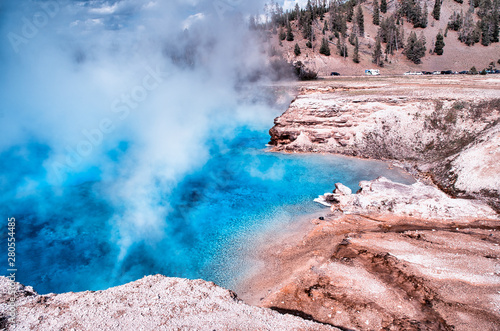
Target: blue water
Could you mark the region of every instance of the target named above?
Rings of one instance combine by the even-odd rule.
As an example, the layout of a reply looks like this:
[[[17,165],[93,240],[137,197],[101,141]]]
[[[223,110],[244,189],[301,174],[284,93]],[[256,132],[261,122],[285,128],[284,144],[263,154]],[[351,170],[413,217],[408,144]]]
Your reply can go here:
[[[138,279],[146,275],[153,274],[210,280],[227,287],[232,287],[244,270],[245,264],[241,259],[241,250],[252,245],[252,239],[269,225],[290,222],[298,215],[317,211],[325,208],[311,201],[317,196],[333,189],[335,182],[341,182],[355,190],[359,181],[373,179],[381,175],[406,183],[412,181],[409,177],[395,170],[388,170],[386,163],[325,155],[306,155],[269,153],[264,148],[269,138],[266,128],[252,129],[243,126],[238,128],[236,134],[222,143],[209,143],[210,157],[207,162],[184,177],[171,192],[163,197],[171,207],[167,217],[164,235],[159,241],[142,241],[132,244],[123,260],[119,259],[120,249],[113,239],[117,234],[116,222],[111,221],[115,211],[104,197],[102,189],[108,185],[90,172],[81,175],[78,181],[64,187],[51,187],[47,185],[30,185],[30,181],[44,177],[42,164],[49,154],[48,147],[34,143],[29,145],[14,147],[0,155],[2,160],[9,160],[2,164],[0,183],[3,190],[0,197],[2,216],[15,217],[17,221],[16,237],[17,245],[17,281],[31,285],[40,293],[91,290],[99,290]],[[2,232],[1,256],[6,256],[7,230]],[[24,183],[23,189],[13,189]]]

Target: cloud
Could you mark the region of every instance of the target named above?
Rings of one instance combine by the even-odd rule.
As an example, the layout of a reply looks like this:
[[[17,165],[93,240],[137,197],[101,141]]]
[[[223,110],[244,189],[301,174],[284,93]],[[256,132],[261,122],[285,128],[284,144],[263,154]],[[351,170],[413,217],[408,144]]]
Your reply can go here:
[[[90,13],[101,14],[105,14],[107,15],[115,13],[118,8],[118,3],[113,3],[115,4],[109,5],[104,4],[103,6],[99,7],[95,7],[90,9],[89,11]]]
[[[198,14],[191,15],[185,20],[183,22],[183,29],[189,29],[193,23],[194,23],[199,20],[201,20],[204,18],[204,14],[202,13],[196,13]]]

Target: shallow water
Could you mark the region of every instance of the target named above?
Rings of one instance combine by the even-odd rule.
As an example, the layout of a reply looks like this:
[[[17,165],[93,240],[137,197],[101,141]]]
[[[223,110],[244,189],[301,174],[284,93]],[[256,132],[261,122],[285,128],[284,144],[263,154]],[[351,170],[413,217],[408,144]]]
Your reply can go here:
[[[36,189],[8,190],[22,180],[27,173],[36,173],[48,152],[47,147],[34,144],[20,148],[13,148],[1,155],[3,160],[11,160],[3,166],[1,180],[5,189],[1,196],[2,214],[17,217],[17,281],[31,285],[40,293],[91,290],[99,290],[138,279],[145,275],[160,273],[169,276],[206,279],[231,288],[248,266],[241,259],[242,252],[251,247],[253,238],[267,226],[293,221],[296,216],[325,208],[311,201],[317,196],[333,189],[335,182],[341,182],[356,191],[359,180],[370,180],[382,175],[399,182],[410,183],[412,178],[396,169],[391,170],[382,162],[327,155],[272,154],[264,149],[269,137],[266,130],[254,130],[241,126],[234,136],[221,144],[212,143],[208,162],[182,179],[170,194],[163,197],[170,207],[163,236],[155,241],[143,240],[132,245],[123,259],[119,259],[120,249],[116,242],[116,222],[110,221],[116,210],[104,199],[101,191],[107,184],[87,173],[81,175],[78,181],[63,188],[35,185]],[[1,252],[7,254],[4,244]]]

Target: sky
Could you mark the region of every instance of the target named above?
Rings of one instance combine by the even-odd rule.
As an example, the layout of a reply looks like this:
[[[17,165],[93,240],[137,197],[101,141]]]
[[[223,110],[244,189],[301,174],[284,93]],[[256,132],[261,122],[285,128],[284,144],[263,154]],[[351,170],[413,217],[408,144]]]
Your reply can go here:
[[[303,8],[307,4],[307,0],[284,0],[283,5],[284,10],[289,10],[294,8],[296,3],[297,3]]]

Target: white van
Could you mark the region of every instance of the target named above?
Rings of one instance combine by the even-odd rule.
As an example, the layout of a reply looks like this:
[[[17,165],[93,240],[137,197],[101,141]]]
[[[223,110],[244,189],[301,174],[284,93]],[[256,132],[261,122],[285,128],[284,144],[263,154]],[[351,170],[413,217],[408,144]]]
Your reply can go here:
[[[380,75],[380,73],[378,69],[366,69],[365,71],[365,75]]]

